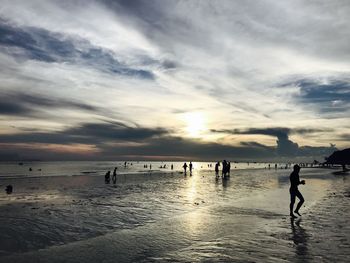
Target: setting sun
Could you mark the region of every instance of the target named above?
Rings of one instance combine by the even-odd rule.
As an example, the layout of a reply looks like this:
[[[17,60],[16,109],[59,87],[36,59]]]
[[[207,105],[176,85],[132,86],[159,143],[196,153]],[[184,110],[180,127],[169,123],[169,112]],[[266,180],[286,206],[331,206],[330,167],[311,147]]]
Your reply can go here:
[[[196,137],[198,136],[205,130],[206,126],[205,124],[206,122],[205,118],[203,114],[199,112],[192,112],[190,113],[186,113],[184,117],[185,118],[186,126],[186,131],[188,135],[192,137]]]

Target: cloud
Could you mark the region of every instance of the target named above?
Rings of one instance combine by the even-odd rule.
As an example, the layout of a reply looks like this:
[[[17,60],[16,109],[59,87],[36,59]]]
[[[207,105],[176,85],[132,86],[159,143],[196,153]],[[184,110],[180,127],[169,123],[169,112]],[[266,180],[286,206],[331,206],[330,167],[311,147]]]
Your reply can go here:
[[[102,150],[104,155],[113,157],[124,156],[133,156],[133,158],[149,159],[149,158],[161,156],[165,159],[171,159],[173,158],[187,160],[191,159],[194,160],[215,160],[226,159],[233,160],[262,159],[274,158],[274,151],[267,147],[265,148],[246,146],[239,146],[225,145],[218,143],[211,143],[190,139],[186,139],[179,137],[165,136],[163,137],[153,138],[143,145],[136,147],[130,147],[126,146],[122,147],[106,147]]]
[[[298,144],[294,143],[290,140],[289,141],[288,134],[290,133],[290,129],[288,128],[249,128],[251,129],[241,130],[237,129],[231,130],[221,130],[223,131],[212,130],[215,132],[222,132],[234,134],[244,134],[257,135],[255,134],[267,135],[277,137],[277,146],[276,150],[277,154],[281,155],[282,156],[293,156],[297,155],[298,148]]]
[[[121,123],[85,123],[79,126],[65,129],[65,130],[54,132],[30,132],[14,134],[4,134],[0,135],[0,143],[29,143],[64,144],[93,144],[97,145],[112,142],[119,142],[138,141],[148,139],[153,137],[168,134],[167,130],[159,128],[155,128],[131,127]]]
[[[166,129],[158,128],[130,127],[121,123],[87,123],[78,127],[69,129],[63,132],[72,136],[85,136],[92,139],[98,139],[118,141],[137,141],[146,139],[167,134],[168,132]]]
[[[341,134],[340,136],[340,140],[345,140],[350,141],[350,134],[348,133],[346,134]]]
[[[280,160],[284,157],[288,158],[304,156],[303,157],[315,158],[326,155],[336,148],[332,147],[314,147],[306,146],[300,147],[284,137],[279,137],[276,147],[268,146],[253,141],[249,142],[241,142],[240,146],[228,145],[212,142],[207,142],[196,139],[183,138],[175,136],[171,136],[167,130],[158,128],[131,127],[122,123],[86,123],[79,126],[70,128],[57,132],[27,132],[19,134],[0,135],[0,143],[8,149],[8,152],[22,156],[26,156],[30,155],[39,157],[38,153],[38,149],[43,150],[49,154],[46,156],[42,154],[41,158],[55,159],[53,153],[58,151],[62,154],[66,148],[69,154],[68,156],[58,155],[65,159],[96,159],[101,160],[124,159],[158,159],[160,158],[169,160],[173,159],[182,160],[188,159],[197,160],[212,160],[225,159],[241,161],[244,160],[260,160],[267,161]],[[87,155],[82,149],[94,149],[93,155]],[[295,151],[290,150],[292,147],[296,147]],[[77,152],[74,155],[75,147]],[[293,145],[288,144],[290,141]]]
[[[292,157],[301,156],[318,155],[332,151],[336,148],[334,147],[313,147],[307,146],[299,147],[299,145],[289,139],[289,134],[304,134],[324,132],[327,131],[331,131],[331,129],[305,128],[296,128],[292,129],[290,128],[276,127],[271,128],[254,128],[244,129],[222,130],[217,130],[213,129],[212,132],[234,134],[240,135],[244,134],[253,135],[265,135],[272,136],[277,138],[276,154],[280,156],[287,156]],[[263,145],[252,142],[244,143],[242,145],[254,145],[259,147],[263,147]]]
[[[0,93],[0,115],[32,116],[41,115],[40,110],[49,110],[54,108],[71,109],[94,112],[98,110],[97,108],[91,105],[62,98],[51,98],[43,96],[38,94],[34,94],[18,92],[6,92],[4,93]]]
[[[348,78],[340,77],[327,77],[329,78],[313,79],[304,79],[296,80],[292,82],[287,82],[281,86],[291,86],[293,85],[299,88],[299,92],[295,98],[295,100],[303,104],[307,107],[309,105],[316,107],[319,112],[323,114],[328,114],[335,117],[339,115],[349,114],[350,102],[350,81]]]
[[[218,133],[239,134],[250,134],[252,135],[257,134],[273,136],[278,137],[285,137],[289,135],[290,134],[301,134],[316,133],[328,131],[332,131],[332,129],[309,128],[293,128],[277,127],[274,127],[270,128],[259,128],[237,129],[231,129],[233,130],[227,129],[218,130],[216,129],[211,129],[212,132]]]
[[[92,67],[98,70],[104,71],[110,73],[138,77],[145,79],[154,79],[154,75],[151,71],[132,68],[119,62],[112,51],[93,45],[86,40],[78,37],[66,36],[62,34],[48,31],[44,29],[33,27],[14,27],[5,22],[0,20],[0,33],[2,36],[0,40],[0,46],[2,51],[19,59],[29,59],[41,61],[49,63],[64,63],[79,64]]]
[[[269,150],[273,150],[274,148],[270,146],[267,146],[263,144],[257,142],[251,141],[247,142],[240,142],[241,145],[247,147],[261,148]]]

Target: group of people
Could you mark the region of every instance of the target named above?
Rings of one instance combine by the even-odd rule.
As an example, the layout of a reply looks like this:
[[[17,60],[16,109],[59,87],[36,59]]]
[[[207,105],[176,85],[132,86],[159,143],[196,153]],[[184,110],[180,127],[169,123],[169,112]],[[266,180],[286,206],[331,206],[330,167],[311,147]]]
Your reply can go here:
[[[158,168],[162,169],[166,169],[167,168],[166,164],[162,165]],[[170,165],[171,170],[175,169],[174,168],[173,164]]]
[[[185,176],[187,173],[187,166],[189,168],[190,174],[191,175],[192,175],[193,165],[191,161],[188,166],[186,162],[185,162],[183,166]]]
[[[108,184],[110,183],[111,175],[111,171],[107,171],[105,175],[105,183]],[[112,180],[113,184],[116,184],[117,176],[117,172],[116,174],[117,167],[115,167],[113,173]]]
[[[223,160],[222,165],[222,177],[225,178],[229,177],[230,175],[231,163],[225,160]],[[220,162],[217,162],[215,165],[215,171],[216,177],[219,177],[219,170]]]
[[[148,168],[148,166],[149,165],[145,164],[144,163],[143,168]],[[150,163],[149,167],[150,171],[152,169],[152,165]]]

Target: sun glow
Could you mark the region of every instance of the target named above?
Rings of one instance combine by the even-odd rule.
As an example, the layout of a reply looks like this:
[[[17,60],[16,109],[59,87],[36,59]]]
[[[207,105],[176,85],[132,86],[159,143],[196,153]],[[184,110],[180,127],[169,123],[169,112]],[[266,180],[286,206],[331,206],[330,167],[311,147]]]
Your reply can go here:
[[[186,131],[189,136],[193,137],[197,137],[201,135],[206,128],[206,124],[205,118],[203,114],[199,112],[193,112],[189,113],[186,113],[184,117],[186,124]]]

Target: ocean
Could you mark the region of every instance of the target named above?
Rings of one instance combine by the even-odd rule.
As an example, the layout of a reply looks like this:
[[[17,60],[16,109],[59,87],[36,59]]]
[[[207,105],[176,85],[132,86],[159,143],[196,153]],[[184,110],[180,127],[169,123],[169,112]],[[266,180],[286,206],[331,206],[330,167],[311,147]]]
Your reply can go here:
[[[62,161],[46,162],[34,161],[32,162],[0,162],[0,178],[23,177],[61,176],[93,175],[103,175],[108,171],[114,172],[112,171],[117,166],[117,174],[135,174],[153,172],[161,172],[182,171],[184,162],[155,162],[133,161],[128,161],[125,167],[125,161]],[[256,169],[268,167],[268,163],[247,162],[241,163],[231,162],[231,169]],[[213,171],[215,164],[214,162],[193,162],[194,170]],[[285,167],[285,164],[279,164],[279,167]],[[173,170],[171,170],[171,164],[173,164]],[[270,165],[274,168],[274,163]],[[147,168],[143,167],[147,164]]]

